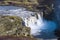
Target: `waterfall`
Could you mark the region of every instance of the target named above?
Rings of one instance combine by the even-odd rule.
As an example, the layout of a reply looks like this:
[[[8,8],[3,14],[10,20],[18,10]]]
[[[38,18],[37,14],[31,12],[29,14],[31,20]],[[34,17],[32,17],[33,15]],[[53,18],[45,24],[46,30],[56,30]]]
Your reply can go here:
[[[44,24],[42,20],[42,18],[39,13],[37,13],[38,19],[37,19],[36,15],[32,16],[32,14],[30,17],[26,18],[25,19],[24,21],[26,26],[31,28],[31,32],[32,36],[33,34],[37,35],[35,34],[41,31],[40,29],[43,25]]]
[[[37,12],[28,11],[28,10],[26,10],[25,8],[21,8],[19,7],[19,8],[16,8],[12,6],[10,7],[10,6],[8,6],[4,8],[3,6],[0,6],[0,15],[18,16],[21,17],[25,23],[25,26],[30,27],[31,28],[31,35],[34,35],[35,36],[35,35],[40,35],[40,32],[42,32],[42,31],[46,33],[54,31],[56,29],[56,25],[55,22],[52,21],[47,21],[47,20],[45,20],[43,21],[43,19],[40,13]],[[13,8],[11,9],[11,7]],[[4,10],[5,8],[6,10]],[[1,9],[3,9],[1,10]],[[6,11],[8,11],[6,12]],[[7,8],[7,9],[6,8]],[[9,8],[10,8],[10,9]],[[41,13],[42,13],[42,12]],[[38,17],[38,18],[37,18]]]
[[[38,16],[37,25],[40,25],[38,26],[43,25],[43,16],[42,18],[41,14],[37,14]]]

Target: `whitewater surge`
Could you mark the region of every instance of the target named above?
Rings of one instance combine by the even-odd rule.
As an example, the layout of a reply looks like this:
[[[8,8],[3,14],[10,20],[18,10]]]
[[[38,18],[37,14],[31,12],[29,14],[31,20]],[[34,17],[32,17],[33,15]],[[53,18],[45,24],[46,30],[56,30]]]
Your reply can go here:
[[[43,22],[43,19],[40,13],[36,12],[29,11],[24,8],[20,7],[22,8],[19,7],[9,6],[0,6],[0,15],[5,15],[14,16],[18,16],[22,18],[25,23],[25,27],[26,26],[31,28],[31,34],[34,35],[41,35],[40,32],[43,32],[41,31],[48,33],[48,32],[52,32],[56,29],[56,25],[55,22],[44,20]]]

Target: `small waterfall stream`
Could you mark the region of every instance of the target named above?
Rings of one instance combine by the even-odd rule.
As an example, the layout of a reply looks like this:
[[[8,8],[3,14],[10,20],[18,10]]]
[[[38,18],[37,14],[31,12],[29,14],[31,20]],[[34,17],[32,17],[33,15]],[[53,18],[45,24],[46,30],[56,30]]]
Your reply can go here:
[[[30,27],[31,28],[31,33],[32,35],[37,36],[37,35],[41,35],[40,32],[44,32],[48,34],[44,34],[50,36],[48,33],[50,32],[53,32],[56,29],[56,25],[55,22],[52,21],[47,21],[47,20],[45,20],[43,21],[43,18],[41,17],[40,13],[36,13],[36,12],[29,11],[24,8],[21,7],[14,7],[14,6],[0,6],[0,15],[18,16],[21,17],[25,23],[25,26]],[[37,19],[37,16],[38,16],[38,19]],[[36,14],[38,15],[36,16]],[[44,35],[42,35],[43,37]],[[43,33],[42,33],[43,34]],[[46,36],[45,37],[46,37]]]

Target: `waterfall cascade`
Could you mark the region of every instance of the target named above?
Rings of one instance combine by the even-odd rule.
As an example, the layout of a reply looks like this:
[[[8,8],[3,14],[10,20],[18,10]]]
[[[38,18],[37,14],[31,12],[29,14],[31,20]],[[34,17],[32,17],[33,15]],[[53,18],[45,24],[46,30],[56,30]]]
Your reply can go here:
[[[7,10],[11,6],[5,7],[3,10],[3,7],[1,6],[1,8],[0,8],[0,15],[18,16],[21,17],[25,23],[25,26],[30,27],[31,28],[31,33],[32,35],[40,35],[40,32],[44,31],[44,32],[51,32],[54,31],[56,29],[56,24],[54,22],[51,21],[47,21],[46,20],[43,22],[43,20],[42,17],[40,13],[32,12],[32,11],[28,11],[28,10],[26,10],[25,8],[17,8],[17,9],[14,9],[14,7],[12,7],[13,9],[9,9],[9,10]],[[6,10],[4,10],[5,8]],[[6,8],[7,8],[7,9]],[[1,9],[2,9],[2,10]],[[7,11],[7,12],[6,12]],[[42,12],[41,13],[42,13]]]
[[[24,21],[26,26],[31,28],[31,34],[35,34],[36,36],[35,32],[36,33],[40,32],[39,28],[40,30],[41,26],[43,26],[44,22],[43,24],[42,18],[39,13],[37,13],[38,19],[37,19],[36,15],[28,17],[27,19],[26,17]]]

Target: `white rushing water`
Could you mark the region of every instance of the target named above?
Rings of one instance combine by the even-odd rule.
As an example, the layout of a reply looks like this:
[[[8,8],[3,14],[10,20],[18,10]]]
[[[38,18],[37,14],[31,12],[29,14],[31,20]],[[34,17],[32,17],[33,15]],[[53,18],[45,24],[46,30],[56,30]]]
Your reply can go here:
[[[56,24],[55,23],[51,21],[48,21],[44,20],[43,22],[43,19],[40,14],[40,13],[29,11],[24,8],[20,7],[8,6],[0,6],[0,15],[5,15],[14,16],[18,16],[22,18],[25,23],[25,27],[26,26],[31,28],[31,34],[34,35],[40,35],[40,32],[43,32],[41,31],[46,32],[51,32],[55,30],[56,28]],[[38,17],[38,18],[37,19],[37,17]]]

